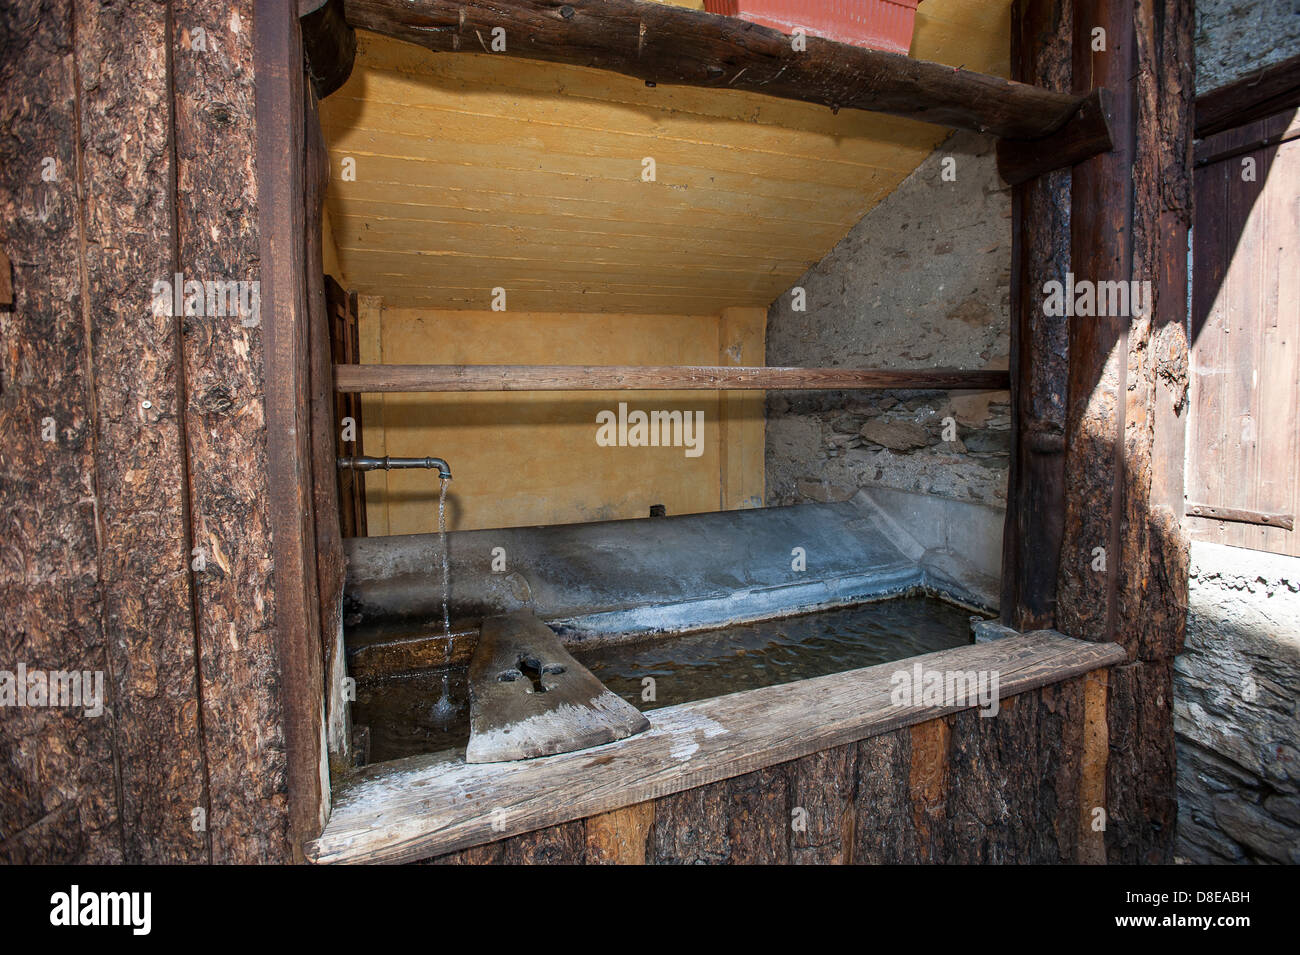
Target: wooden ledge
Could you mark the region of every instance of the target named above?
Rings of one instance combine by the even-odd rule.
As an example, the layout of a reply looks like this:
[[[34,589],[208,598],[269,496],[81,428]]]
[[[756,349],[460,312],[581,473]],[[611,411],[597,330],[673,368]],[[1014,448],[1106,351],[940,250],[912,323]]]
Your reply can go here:
[[[863,389],[1006,390],[1010,386],[1008,370],[919,369],[915,370],[716,366],[586,366],[338,364],[333,367],[337,392],[416,392],[651,390],[856,390]]]
[[[747,691],[649,712],[651,729],[644,734],[589,750],[520,762],[471,765],[448,753],[399,760],[366,768],[336,793],[333,813],[320,837],[305,848],[310,862],[400,863],[418,860],[609,811],[739,775],[969,708],[978,704],[898,706],[891,703],[892,675],[920,664],[927,671],[997,671],[1000,699],[1123,662],[1127,656],[1117,644],[1081,642],[1052,631],[1041,631],[783,685]]]

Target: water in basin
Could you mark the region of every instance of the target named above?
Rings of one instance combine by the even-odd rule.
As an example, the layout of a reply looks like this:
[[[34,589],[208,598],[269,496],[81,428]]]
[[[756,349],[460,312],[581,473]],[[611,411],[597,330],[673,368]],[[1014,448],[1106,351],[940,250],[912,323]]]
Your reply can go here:
[[[914,595],[847,608],[585,650],[570,648],[573,655],[610,689],[642,711],[889,662],[970,643],[970,612],[935,598]],[[437,669],[360,685],[353,722],[371,727],[371,762],[465,747],[469,738],[469,700],[464,667]],[[644,679],[654,679],[654,700],[643,700]]]

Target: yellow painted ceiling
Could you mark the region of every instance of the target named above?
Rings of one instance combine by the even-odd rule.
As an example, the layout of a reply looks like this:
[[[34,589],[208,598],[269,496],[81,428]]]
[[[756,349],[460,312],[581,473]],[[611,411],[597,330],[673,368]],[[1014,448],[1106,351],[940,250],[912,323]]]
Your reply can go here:
[[[415,46],[361,32],[355,69],[347,84],[320,105],[332,162],[326,213],[347,285],[399,307],[488,309],[493,287],[505,288],[511,311],[709,314],[729,306],[765,306],[829,250],[947,136],[944,128],[874,114],[826,108],[747,93],[661,86],[652,88],[624,75],[482,54],[435,54]],[[999,75],[1008,75],[1009,0],[923,0],[917,14],[912,56]],[[654,158],[656,181],[642,181],[643,158]],[[355,181],[342,175],[347,158],[354,161]]]

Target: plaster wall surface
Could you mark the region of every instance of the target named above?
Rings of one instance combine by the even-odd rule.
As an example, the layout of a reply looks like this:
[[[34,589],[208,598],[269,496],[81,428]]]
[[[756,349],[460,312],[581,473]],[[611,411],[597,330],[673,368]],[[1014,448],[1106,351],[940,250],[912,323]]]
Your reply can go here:
[[[721,402],[717,392],[696,391],[392,393],[363,397],[364,454],[446,458],[452,469],[445,514],[451,531],[647,517],[652,505],[662,504],[672,516],[762,503],[762,402],[752,397]],[[618,365],[762,364],[762,310],[728,309],[721,315],[568,314],[387,308],[375,297],[362,297],[359,312],[362,362],[399,364]],[[429,471],[370,471],[366,477],[368,535],[372,536],[436,531],[439,483]],[[683,419],[702,413],[702,426],[671,447],[598,444],[598,413],[619,414],[620,402],[631,412],[679,412]]]

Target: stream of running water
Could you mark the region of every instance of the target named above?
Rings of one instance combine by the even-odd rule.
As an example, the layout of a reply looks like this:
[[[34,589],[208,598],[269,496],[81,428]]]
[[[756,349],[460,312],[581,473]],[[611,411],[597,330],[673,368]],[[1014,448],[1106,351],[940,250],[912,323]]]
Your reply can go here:
[[[446,497],[449,480],[443,476],[440,480],[440,492],[438,510],[438,526],[442,579],[442,604],[445,645],[444,663],[450,663],[453,651],[449,612],[449,599],[450,583],[449,558],[446,529]],[[440,697],[433,707],[433,714],[436,719],[445,724],[455,713],[458,708],[451,702],[448,673],[444,672],[442,680],[442,689]]]

